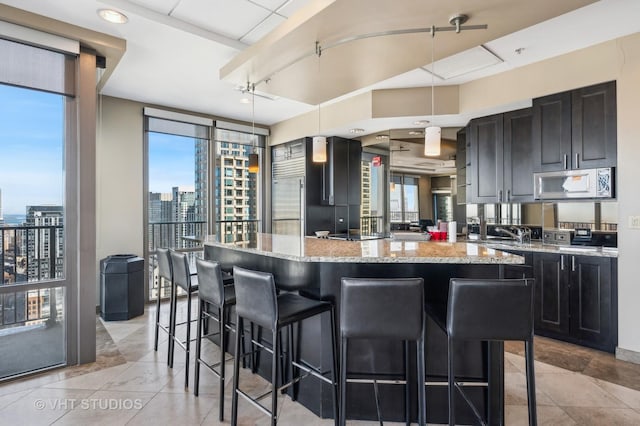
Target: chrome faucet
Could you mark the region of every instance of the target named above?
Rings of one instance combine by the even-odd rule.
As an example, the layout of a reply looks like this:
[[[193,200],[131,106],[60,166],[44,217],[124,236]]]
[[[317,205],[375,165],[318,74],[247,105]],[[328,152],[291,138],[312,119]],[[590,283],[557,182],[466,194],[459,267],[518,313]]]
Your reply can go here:
[[[513,226],[509,229],[504,228],[500,227],[496,227],[495,230],[497,232],[502,233],[512,238],[520,244],[522,244],[526,241],[531,242],[531,229],[527,227],[517,227]]]

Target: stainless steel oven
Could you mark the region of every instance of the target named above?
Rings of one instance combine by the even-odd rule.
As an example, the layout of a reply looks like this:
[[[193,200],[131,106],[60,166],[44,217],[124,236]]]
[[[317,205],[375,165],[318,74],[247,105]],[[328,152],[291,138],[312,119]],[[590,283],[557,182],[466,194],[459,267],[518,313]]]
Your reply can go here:
[[[570,170],[551,172],[534,173],[534,199],[545,200],[584,199],[606,199],[615,197],[614,186],[614,168],[611,167],[607,168],[601,168],[578,170]]]

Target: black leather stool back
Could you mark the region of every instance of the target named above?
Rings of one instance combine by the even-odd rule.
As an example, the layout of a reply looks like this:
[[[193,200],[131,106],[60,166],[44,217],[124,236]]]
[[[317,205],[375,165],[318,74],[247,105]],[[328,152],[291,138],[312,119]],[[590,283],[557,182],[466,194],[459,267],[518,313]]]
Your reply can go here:
[[[191,286],[191,278],[190,274],[188,258],[186,253],[179,252],[172,250],[170,252],[173,271],[173,277],[175,285],[180,287],[184,290],[188,292]]]
[[[165,248],[157,248],[156,251],[157,255],[158,267],[158,273],[160,277],[171,282],[172,278],[172,266],[169,251],[169,249]]]
[[[340,335],[341,339],[341,368],[340,391],[341,395],[340,426],[346,426],[347,384],[350,380],[347,372],[349,339],[381,339],[403,341],[405,346],[404,364],[405,374],[404,381],[395,382],[405,384],[405,421],[408,426],[411,421],[410,403],[409,341],[416,341],[416,353],[418,400],[418,423],[422,426],[426,424],[426,415],[424,357],[424,280],[420,278],[379,279],[369,278],[342,278],[341,283]],[[376,374],[372,372],[377,415],[381,425],[382,418]],[[357,379],[361,384],[364,379]]]
[[[275,329],[278,316],[277,307],[277,298],[275,282],[272,274],[244,269],[239,267],[234,267],[233,272],[235,281],[236,299],[236,309],[237,315],[259,325],[271,330]]]
[[[450,283],[447,316],[447,334],[454,339],[471,340],[531,340],[533,335],[533,287],[532,283],[522,279],[512,280],[495,280],[451,279]]]
[[[205,260],[199,258],[195,260],[198,274],[199,298],[202,300],[213,305],[218,306],[223,305],[224,297],[224,287],[222,275],[222,270],[220,264],[217,262]]]
[[[389,279],[365,279],[343,278],[341,292],[340,330],[343,337],[354,338],[413,340],[418,340],[421,336],[423,325],[423,278]]]

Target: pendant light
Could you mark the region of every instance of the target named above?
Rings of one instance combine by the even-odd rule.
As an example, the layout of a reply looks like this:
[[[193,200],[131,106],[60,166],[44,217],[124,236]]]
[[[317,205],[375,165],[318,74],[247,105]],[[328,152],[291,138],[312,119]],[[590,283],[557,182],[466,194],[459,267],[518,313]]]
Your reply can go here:
[[[327,140],[325,136],[320,136],[321,123],[320,120],[320,104],[318,104],[318,136],[313,136],[312,151],[312,161],[316,163],[326,163],[327,159],[327,155],[326,150]]]
[[[425,129],[425,139],[424,156],[440,156],[441,134],[441,128],[437,126],[430,126]],[[435,105],[434,66],[435,32],[436,28],[432,25],[431,32],[432,41],[431,46],[431,70],[430,68],[431,76],[431,114],[432,116],[431,121],[433,124],[433,117],[435,117]]]
[[[247,83],[247,89],[251,90],[252,117],[252,130],[251,139],[252,149],[255,150],[254,143],[255,145],[255,85],[251,85],[250,83]],[[249,154],[249,158],[248,171],[251,173],[259,173],[259,158],[258,153],[254,152]]]

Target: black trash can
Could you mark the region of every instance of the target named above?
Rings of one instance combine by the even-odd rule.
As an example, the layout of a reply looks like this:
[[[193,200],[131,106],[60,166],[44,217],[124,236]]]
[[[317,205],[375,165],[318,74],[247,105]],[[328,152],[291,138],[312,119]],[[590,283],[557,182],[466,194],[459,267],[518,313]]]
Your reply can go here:
[[[116,254],[100,260],[101,281],[100,292],[100,314],[103,319],[108,321],[125,320],[144,314],[144,260],[140,257],[130,254]]]

